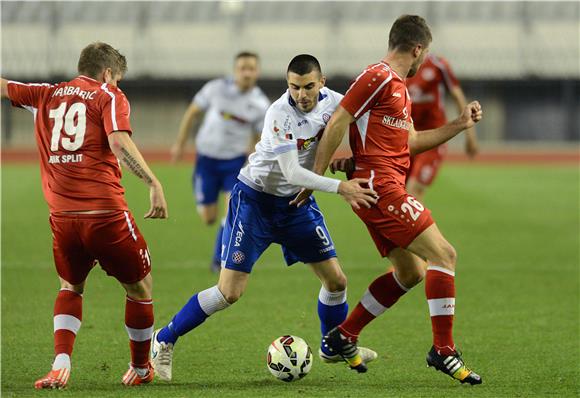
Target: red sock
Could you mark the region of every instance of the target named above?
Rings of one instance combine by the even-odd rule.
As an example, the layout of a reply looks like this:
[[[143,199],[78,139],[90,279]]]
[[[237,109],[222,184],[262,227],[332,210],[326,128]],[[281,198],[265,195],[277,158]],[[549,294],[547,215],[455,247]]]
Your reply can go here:
[[[394,272],[389,272],[374,280],[369,287],[358,304],[348,317],[339,327],[340,332],[352,341],[356,341],[363,328],[375,318],[380,315],[397,302],[400,297],[406,293],[409,289],[405,288],[396,278]]]
[[[125,322],[127,331],[130,339],[131,361],[132,366],[138,368],[147,368],[149,361],[149,352],[154,323],[153,306],[152,300],[139,300],[126,297],[126,301]]]
[[[433,344],[440,354],[445,355],[452,355],[455,351],[455,346],[453,340],[452,333],[455,303],[455,288],[454,281],[455,273],[445,268],[436,266],[429,266],[427,270],[425,289],[428,302],[432,325],[433,337]]]
[[[55,302],[54,311],[54,344],[55,356],[59,354],[65,354],[70,356],[72,353],[76,335],[81,325],[82,315],[82,295],[67,289],[61,289],[58,294]]]

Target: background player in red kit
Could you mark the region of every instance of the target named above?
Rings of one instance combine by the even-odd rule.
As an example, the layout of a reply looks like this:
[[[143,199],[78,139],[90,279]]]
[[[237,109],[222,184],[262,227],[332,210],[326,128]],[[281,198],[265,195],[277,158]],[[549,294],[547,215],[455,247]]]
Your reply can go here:
[[[381,255],[390,259],[396,271],[386,273],[373,281],[359,303],[344,322],[325,336],[322,341],[332,351],[341,355],[350,366],[360,372],[366,371],[366,366],[361,360],[356,344],[359,334],[366,325],[389,308],[412,287],[425,277],[426,292],[433,328],[433,346],[427,355],[427,364],[464,383],[481,384],[481,377],[466,367],[453,341],[452,330],[455,302],[455,287],[454,283],[456,252],[443,236],[434,222],[428,209],[406,192],[405,185],[410,155],[432,148],[450,139],[463,130],[471,127],[482,118],[481,105],[476,101],[467,105],[458,118],[440,128],[419,132],[414,129],[411,116],[411,101],[404,79],[415,74],[427,54],[432,35],[424,19],[418,16],[404,15],[395,21],[389,34],[389,46],[387,55],[381,62],[371,65],[356,78],[329,122],[317,151],[315,171],[320,174],[325,172],[348,127],[353,159],[335,161],[332,167],[347,170],[350,178],[368,178],[371,186],[379,196],[378,203],[370,208],[355,210],[356,214],[364,221]],[[293,202],[300,205],[311,193],[305,190]]]
[[[460,114],[468,103],[456,77],[446,59],[432,54],[428,54],[416,74],[406,79],[406,83],[412,102],[412,118],[415,130],[420,131],[434,129],[447,123],[444,104],[445,94],[449,93]],[[419,200],[423,200],[426,188],[432,184],[447,152],[447,145],[443,144],[411,157],[411,167],[408,173],[407,188],[408,193]],[[472,158],[477,152],[477,140],[474,126],[466,130],[465,151]]]
[[[152,280],[150,274],[151,262],[147,246],[128,209],[121,183],[120,161],[149,186],[151,207],[144,218],[167,218],[167,208],[162,186],[149,168],[130,137],[132,132],[129,119],[130,109],[128,100],[117,86],[127,69],[125,57],[108,44],[96,42],[81,51],[78,66],[79,76],[70,81],[54,85],[46,84],[25,84],[1,79],[1,95],[10,99],[13,105],[30,110],[34,115],[36,139],[39,151],[43,192],[50,211],[50,223],[53,236],[53,254],[61,286],[54,306],[54,336],[55,358],[50,373],[35,382],[35,388],[63,388],[67,385],[71,367],[70,359],[76,335],[81,325],[82,315],[82,296],[86,277],[97,261],[106,272],[117,279],[126,290],[125,324],[130,340],[131,362],[122,382],[127,386],[152,382],[153,374],[149,359],[149,350],[154,321],[151,291]]]

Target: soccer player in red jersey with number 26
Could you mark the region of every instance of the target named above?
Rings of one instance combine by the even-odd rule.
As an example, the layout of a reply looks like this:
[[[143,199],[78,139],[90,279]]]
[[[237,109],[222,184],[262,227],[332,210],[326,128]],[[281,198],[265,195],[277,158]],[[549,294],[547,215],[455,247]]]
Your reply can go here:
[[[125,322],[130,341],[131,363],[121,382],[129,386],[148,383],[153,380],[153,372],[149,360],[149,350],[154,321],[152,299],[151,261],[147,245],[129,211],[121,184],[120,162],[149,186],[151,207],[144,218],[167,218],[168,214],[162,186],[147,165],[131,138],[132,132],[129,119],[130,109],[128,100],[117,86],[127,69],[125,57],[108,44],[98,42],[89,45],[81,51],[78,66],[79,76],[70,81],[57,84],[27,84],[1,79],[1,95],[10,99],[14,106],[25,108],[33,113],[36,139],[40,156],[43,193],[49,206],[54,258],[61,285],[54,307],[54,341],[55,355],[51,372],[34,383],[37,389],[66,387],[70,374],[73,345],[82,320],[82,296],[86,278],[97,261],[106,272],[117,279],[126,290]]]
[[[427,364],[464,383],[481,384],[481,377],[466,367],[453,341],[452,332],[455,303],[455,281],[456,251],[443,236],[426,208],[406,191],[405,184],[411,156],[439,145],[472,126],[482,118],[482,109],[477,101],[467,104],[459,117],[439,128],[418,132],[414,129],[411,114],[411,99],[405,85],[405,77],[414,75],[426,56],[431,40],[431,32],[424,19],[418,16],[404,15],[396,20],[390,31],[388,53],[383,60],[366,68],[352,84],[328,124],[317,151],[314,171],[323,174],[348,128],[353,158],[334,161],[330,170],[347,171],[349,178],[368,178],[370,187],[378,193],[378,203],[370,208],[355,209],[356,213],[366,225],[381,255],[389,258],[394,267],[394,272],[388,272],[371,283],[361,300],[345,321],[326,335],[322,341],[331,351],[340,354],[350,367],[360,372],[367,370],[358,352],[356,342],[363,328],[393,305],[411,288],[424,279],[433,332],[433,345],[427,356]],[[293,202],[300,205],[309,192],[303,191]]]

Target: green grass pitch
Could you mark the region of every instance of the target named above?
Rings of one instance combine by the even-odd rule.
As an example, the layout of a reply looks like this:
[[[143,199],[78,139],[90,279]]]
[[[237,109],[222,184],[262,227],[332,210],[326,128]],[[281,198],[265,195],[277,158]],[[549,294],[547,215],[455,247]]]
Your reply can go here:
[[[177,343],[174,366],[174,381],[130,389],[119,384],[130,357],[124,323],[124,294],[122,288],[98,267],[90,275],[84,297],[84,315],[73,357],[73,371],[67,391],[33,391],[33,381],[48,372],[52,357],[52,306],[59,285],[53,265],[47,208],[42,197],[37,165],[2,165],[2,397],[76,396],[81,397],[422,397],[560,397],[579,395],[579,175],[577,167],[534,165],[513,167],[447,164],[425,201],[441,229],[459,252],[455,338],[467,362],[484,377],[483,386],[462,386],[444,375],[426,367],[424,358],[431,344],[430,322],[422,283],[364,331],[360,343],[378,350],[380,358],[369,366],[369,373],[358,375],[342,365],[325,365],[316,358],[311,374],[299,382],[286,384],[272,378],[265,367],[266,346],[279,335],[291,333],[305,338],[316,352],[319,334],[316,306],[319,283],[311,272],[300,263],[286,270],[279,247],[271,247],[256,265],[246,294],[234,307],[216,315]],[[141,220],[149,203],[146,189],[132,176],[124,176],[129,203],[152,252],[156,325],[164,325],[192,294],[217,282],[207,269],[216,229],[203,227],[195,213],[190,187],[190,167],[184,166],[153,165],[164,185],[169,205],[169,221]],[[349,283],[349,302],[352,309],[369,283],[389,266],[386,260],[380,259],[363,225],[339,197],[318,193],[318,201],[325,214]]]

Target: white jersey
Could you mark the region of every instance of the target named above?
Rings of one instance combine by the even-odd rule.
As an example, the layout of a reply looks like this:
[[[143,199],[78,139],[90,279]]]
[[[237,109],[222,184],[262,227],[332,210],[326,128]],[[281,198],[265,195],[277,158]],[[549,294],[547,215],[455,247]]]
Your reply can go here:
[[[270,104],[269,100],[259,87],[255,87],[246,92],[241,92],[233,80],[229,78],[223,78],[208,81],[193,99],[193,103],[205,111],[205,115],[196,137],[196,149],[199,154],[213,158],[226,160],[245,155],[252,137],[262,130],[265,112]]]
[[[330,118],[342,99],[343,95],[327,88],[322,88],[319,95],[318,103],[312,111],[305,113],[297,108],[288,91],[270,106],[266,114],[260,142],[255,146],[255,152],[250,155],[248,163],[240,172],[238,178],[244,183],[257,190],[274,195],[286,197],[297,193],[301,187],[289,184],[282,173],[277,160],[277,155],[293,150],[297,150],[300,166],[309,170],[313,169],[317,145]]]

